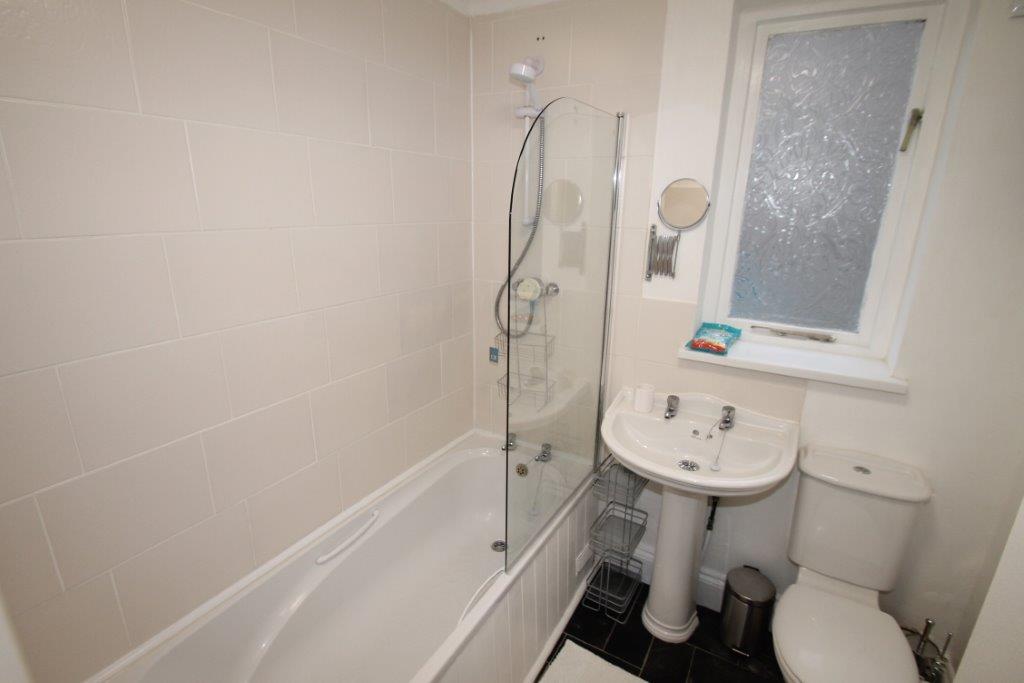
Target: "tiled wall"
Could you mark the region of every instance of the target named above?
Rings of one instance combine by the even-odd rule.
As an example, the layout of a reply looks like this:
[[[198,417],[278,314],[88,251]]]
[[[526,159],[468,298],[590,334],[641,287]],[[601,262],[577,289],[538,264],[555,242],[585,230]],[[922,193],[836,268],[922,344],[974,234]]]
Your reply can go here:
[[[136,645],[472,425],[472,258],[470,237],[469,21],[435,0],[83,0],[67,3],[19,0],[0,9],[0,558],[0,585],[39,683],[82,679]]]

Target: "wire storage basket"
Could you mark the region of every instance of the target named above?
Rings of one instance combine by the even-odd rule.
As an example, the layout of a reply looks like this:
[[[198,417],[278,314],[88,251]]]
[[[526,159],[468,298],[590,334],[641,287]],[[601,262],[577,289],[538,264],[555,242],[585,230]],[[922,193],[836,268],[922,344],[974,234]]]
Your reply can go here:
[[[641,580],[643,564],[632,556],[646,529],[648,514],[636,507],[636,501],[649,481],[609,458],[604,463],[594,485],[595,495],[599,503],[604,503],[604,508],[590,528],[590,544],[598,558],[588,580],[588,586],[582,603],[589,608],[603,612],[619,623],[625,623]]]

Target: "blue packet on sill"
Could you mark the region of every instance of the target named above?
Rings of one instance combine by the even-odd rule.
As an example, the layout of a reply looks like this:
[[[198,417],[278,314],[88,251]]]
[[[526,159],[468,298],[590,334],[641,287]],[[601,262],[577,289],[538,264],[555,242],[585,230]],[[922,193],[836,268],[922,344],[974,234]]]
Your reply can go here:
[[[724,324],[703,322],[693,338],[687,343],[687,347],[692,350],[721,355],[726,355],[730,347],[740,338],[741,329]]]

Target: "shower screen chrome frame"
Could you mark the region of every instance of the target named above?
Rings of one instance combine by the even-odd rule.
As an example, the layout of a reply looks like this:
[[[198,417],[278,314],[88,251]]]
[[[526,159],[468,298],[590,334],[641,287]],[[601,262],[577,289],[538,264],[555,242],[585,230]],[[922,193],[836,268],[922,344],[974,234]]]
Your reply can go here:
[[[512,180],[507,220],[508,231],[506,273],[510,272],[513,264],[512,224],[515,201],[515,190],[518,179],[519,165],[534,127],[552,104],[564,100],[572,100],[616,118],[614,160],[611,180],[612,192],[609,222],[608,257],[605,278],[605,295],[594,429],[595,443],[590,472],[551,514],[549,520],[557,517],[570,501],[575,500],[580,489],[591,485],[603,459],[601,455],[603,442],[600,435],[600,427],[604,412],[606,383],[608,375],[608,345],[610,338],[610,309],[613,298],[614,269],[616,262],[616,254],[620,197],[622,187],[623,135],[626,114],[622,112],[611,113],[571,97],[561,97],[547,103],[532,121],[526,133],[523,146],[520,150]],[[505,539],[509,537],[508,503],[509,497],[509,478],[506,471],[505,484],[506,515],[505,520]],[[510,423],[507,399],[506,398],[504,447],[508,445],[510,434]],[[506,287],[505,302],[506,321],[511,319],[511,295]],[[506,545],[505,554],[505,567],[508,572],[522,554],[509,563],[509,551]],[[505,372],[510,372],[509,354],[505,356]],[[506,460],[511,449],[504,449]]]

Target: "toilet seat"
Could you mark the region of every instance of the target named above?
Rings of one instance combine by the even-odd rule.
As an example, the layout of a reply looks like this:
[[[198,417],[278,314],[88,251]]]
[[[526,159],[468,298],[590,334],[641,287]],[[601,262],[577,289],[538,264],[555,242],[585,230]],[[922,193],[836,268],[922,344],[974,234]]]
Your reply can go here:
[[[786,590],[779,601],[773,619],[773,637],[780,666],[790,683],[862,683],[866,681],[884,681],[888,683],[918,683],[919,679],[914,658],[901,629],[893,618],[876,608],[822,590],[797,583]]]

